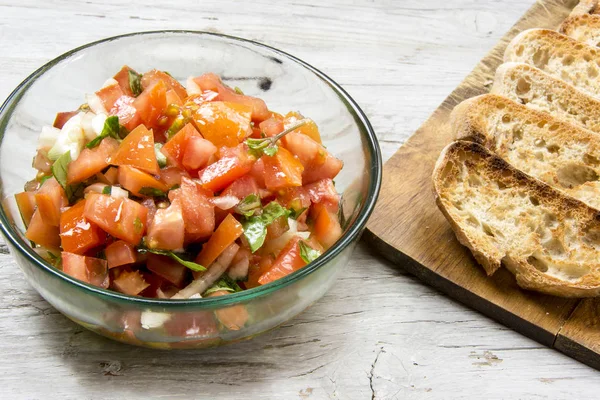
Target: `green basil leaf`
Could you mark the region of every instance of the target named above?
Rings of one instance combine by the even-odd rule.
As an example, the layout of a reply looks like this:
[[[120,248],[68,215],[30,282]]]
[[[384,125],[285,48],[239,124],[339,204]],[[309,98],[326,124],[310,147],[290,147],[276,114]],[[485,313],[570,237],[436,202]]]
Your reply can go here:
[[[263,212],[259,217],[268,225],[275,221],[277,218],[288,215],[289,211],[283,207],[276,201],[272,201],[263,208]]]
[[[162,168],[166,167],[167,163],[167,159],[165,155],[161,152],[163,145],[162,143],[155,143],[154,148],[157,161],[160,168]]]
[[[313,261],[321,255],[321,252],[311,247],[305,242],[301,240],[300,242],[299,240],[300,255],[301,257],[307,264]]]
[[[71,161],[71,156],[70,151],[67,151],[56,160],[53,164],[51,169],[53,175],[60,185],[66,190],[67,184],[67,178],[68,166]]]
[[[102,191],[102,194],[110,195],[111,193],[112,186],[105,186]]]
[[[247,196],[235,207],[235,211],[240,214],[246,217],[250,217],[254,215],[255,211],[259,210],[261,206],[261,198],[256,194],[254,193]]]
[[[86,145],[87,148],[93,148],[100,144],[103,139],[110,136],[116,139],[120,139],[122,127],[120,126],[118,116],[111,116],[106,118],[102,131],[99,136],[95,138]]]
[[[243,91],[238,87],[236,87],[238,86],[234,87],[234,91],[238,94],[240,95],[244,95]]]
[[[249,244],[252,253],[256,252],[264,243],[267,232],[267,227],[278,218],[283,216],[288,215],[288,211],[275,201],[273,201],[263,208],[261,215],[255,216],[245,219],[242,224],[245,236]]]
[[[201,265],[191,261],[185,260],[180,257],[173,252],[172,251],[155,249],[141,248],[137,250],[142,253],[147,252],[154,254],[167,256],[171,258],[179,263],[192,270],[197,272],[206,271],[205,267]]]
[[[227,275],[223,275],[221,278],[205,291],[202,295],[204,297],[212,293],[219,291],[227,291],[232,293],[242,291],[241,287],[233,280],[229,277]]]
[[[52,175],[47,175],[45,176],[43,176],[39,181],[41,186],[46,180],[51,179]]]
[[[135,97],[139,96],[143,90],[142,88],[141,81],[142,75],[141,75],[136,72],[132,70],[128,70],[129,85],[132,92]]]
[[[248,147],[249,151],[249,154],[255,157],[255,158],[259,158],[264,154],[263,152],[266,147],[270,144],[270,142],[268,138],[264,139],[254,139],[250,138],[252,139],[247,139],[245,142]]]
[[[149,197],[165,197],[166,193],[162,190],[151,187],[144,187],[139,190],[139,194]]]
[[[277,153],[278,149],[278,146],[274,144],[271,145],[266,147],[263,151],[267,156],[273,156]]]

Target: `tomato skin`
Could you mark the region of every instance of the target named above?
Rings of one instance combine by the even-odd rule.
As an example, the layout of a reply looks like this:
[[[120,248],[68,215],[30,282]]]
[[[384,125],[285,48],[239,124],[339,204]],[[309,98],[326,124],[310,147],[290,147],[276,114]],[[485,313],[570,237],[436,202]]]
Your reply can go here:
[[[109,284],[109,280],[107,264],[106,260],[74,254],[67,252],[61,252],[63,271],[77,279],[96,286],[104,288],[108,288]]]
[[[131,166],[123,165],[118,167],[118,180],[121,186],[137,196],[141,196],[140,191],[143,187],[154,188],[165,192],[170,188],[152,176]]]
[[[200,133],[196,129],[192,123],[188,123],[171,138],[166,142],[161,151],[167,158],[170,164],[184,169],[182,162],[189,138],[194,137],[201,137]]]
[[[217,318],[223,326],[230,330],[239,330],[245,325],[248,320],[248,312],[244,304],[238,304],[231,306],[215,310],[215,314]],[[230,294],[230,292],[225,290],[211,292],[207,297],[217,297]]]
[[[64,190],[54,177],[53,177],[46,180],[38,190],[35,195],[35,199],[38,209],[40,215],[44,221],[46,223],[53,226],[58,226],[60,222],[60,211],[62,207],[66,207],[69,203]]]
[[[185,222],[186,244],[208,238],[213,233],[215,226],[215,211],[214,207],[209,200],[210,193],[206,193],[206,191],[200,188],[193,180],[184,177],[181,181],[181,200],[183,216]]]
[[[118,291],[125,294],[132,295],[137,295],[151,285],[146,282],[142,276],[139,271],[128,271],[126,270],[121,272],[121,273],[117,278],[112,281],[112,286]]]
[[[145,230],[148,210],[142,205],[133,200],[122,198],[117,199],[107,195],[92,193],[87,196],[84,212],[85,217],[95,223],[106,232],[113,236],[126,241],[129,243],[136,245],[140,242]]]
[[[25,191],[15,194],[15,198],[17,205],[25,226],[28,226],[31,220],[36,207],[35,200],[35,192],[30,192]]]
[[[296,133],[297,132],[305,135],[309,137],[317,143],[321,144],[322,142],[319,130],[315,122],[311,119],[307,119],[307,121],[304,125],[297,129],[292,132]],[[298,123],[299,120],[305,119],[300,113],[296,112],[290,112],[283,118],[283,123],[286,128],[290,127]],[[286,143],[284,136],[283,142]]]
[[[28,239],[39,245],[49,248],[58,248],[60,244],[59,227],[51,225],[44,221],[38,209],[36,209],[32,216],[25,235]]]
[[[152,174],[158,174],[160,169],[156,157],[153,134],[144,125],[140,125],[129,133],[121,143],[117,151],[111,158],[111,164],[116,165],[128,165]]]
[[[133,101],[132,105],[137,111],[143,124],[148,128],[152,128],[156,126],[159,118],[160,118],[167,106],[166,94],[167,88],[166,84],[162,80],[158,80],[153,84],[144,89],[144,91]]]
[[[169,188],[170,188],[176,185],[181,185],[182,177],[190,178],[190,175],[184,170],[180,169],[177,167],[167,167],[160,170],[160,176],[159,180],[163,183]]]
[[[271,137],[276,135],[280,133],[284,130],[284,125],[283,121],[279,118],[275,117],[270,117],[269,119],[262,121],[259,125],[260,131],[266,135],[267,137]]]
[[[91,149],[85,148],[77,159],[73,161],[68,165],[67,178],[67,183],[70,184],[81,182],[91,177],[105,169],[109,164],[108,160],[115,151],[119,148],[119,144],[117,140],[108,136],[96,147]]]
[[[166,256],[151,254],[149,254],[146,266],[149,270],[163,279],[171,283],[179,288],[182,288],[188,274],[188,268]]]
[[[171,76],[164,72],[159,70],[153,69],[143,74],[141,81],[142,88],[145,89],[151,86],[161,79],[169,90],[173,90],[175,94],[177,94],[178,98],[183,99],[187,97],[187,92],[185,88],[175,79]]]
[[[343,166],[343,162],[332,155],[323,146],[312,139],[308,136],[295,131],[285,135],[285,145],[288,150],[297,156],[304,167],[304,171],[302,177],[304,185],[323,179],[331,179],[335,178]]]
[[[228,214],[215,231],[208,241],[203,246],[201,251],[196,258],[196,262],[206,267],[210,266],[224,250],[243,234],[243,226],[230,214]]]
[[[168,250],[175,250],[182,249],[184,244],[184,235],[185,233],[181,202],[179,198],[175,198],[167,208],[161,209],[157,209],[152,222],[149,227],[146,239],[146,243],[149,248]]]
[[[53,127],[60,129],[62,129],[62,128],[67,121],[80,112],[79,110],[74,110],[76,111],[64,112],[58,112],[56,116],[53,125]]]
[[[135,98],[131,96],[124,95],[118,99],[113,106],[109,111],[109,115],[116,116],[119,118],[119,123],[125,127],[126,129],[130,131],[136,128],[142,121],[140,115],[134,105]]]
[[[188,139],[182,160],[183,167],[190,171],[196,171],[206,166],[211,158],[217,151],[217,147],[211,142],[198,136],[192,136]]]
[[[258,283],[262,285],[279,279],[286,276],[295,271],[307,265],[300,255],[299,241],[302,240],[298,237],[294,237],[290,241],[281,251],[273,263],[270,269],[258,278]]]
[[[337,213],[340,197],[336,190],[332,179],[326,178],[303,186],[312,203],[322,203],[326,205],[329,211]]]
[[[217,101],[203,103],[193,115],[194,123],[204,138],[212,142],[215,146],[220,147],[226,146],[231,147],[237,146],[242,140],[251,134],[251,118],[252,108],[242,104],[230,103]]]
[[[267,273],[271,268],[275,259],[272,255],[266,255],[261,258],[257,264],[250,265],[248,273],[248,277],[245,283],[245,287],[249,289],[260,286],[259,280],[263,274]]]
[[[114,185],[117,183],[118,179],[118,168],[114,167],[110,167],[104,174],[105,178],[110,185]]]
[[[47,156],[47,152],[39,148],[33,162],[33,167],[38,170],[46,174],[51,175],[51,168],[53,163]]]
[[[313,205],[311,212],[314,222],[313,233],[316,238],[323,246],[326,249],[330,248],[342,235],[343,231],[340,224],[336,213],[331,212],[326,205],[319,203]]]
[[[253,177],[259,188],[264,189],[266,188],[264,171],[265,169],[264,161],[261,156],[252,166],[249,175]]]
[[[124,265],[135,263],[137,260],[137,255],[135,249],[131,244],[121,240],[118,240],[107,246],[104,250],[108,265],[109,270],[110,269]]]
[[[63,212],[60,217],[60,230],[61,246],[64,251],[77,254],[83,254],[87,251],[106,242],[106,234],[95,224],[87,220],[84,215],[85,199],[80,201],[76,204]]]
[[[280,147],[274,156],[269,156],[265,155],[261,157],[264,161],[264,175],[266,188],[270,190],[279,190],[292,187],[302,186],[302,175],[304,168],[299,160],[284,148]]]
[[[133,93],[130,87],[129,78],[129,71],[136,72],[125,64],[116,75],[112,76],[118,83],[121,89],[125,95],[133,97]]]
[[[199,177],[203,187],[212,191],[216,192],[224,188],[232,183],[237,179],[248,173],[252,169],[253,160],[247,156],[247,149],[244,144],[240,144],[239,146],[233,149],[225,148],[221,149],[221,157],[215,163],[211,164],[199,172]]]
[[[118,81],[116,81],[108,85],[95,92],[95,93],[100,99],[106,110],[111,110],[118,99],[125,94],[121,88]]]
[[[245,175],[240,178],[236,180],[230,185],[225,189],[224,189],[220,195],[221,197],[226,196],[232,196],[236,197],[241,200],[251,194],[259,194],[259,189],[258,185],[253,177],[249,175]]]

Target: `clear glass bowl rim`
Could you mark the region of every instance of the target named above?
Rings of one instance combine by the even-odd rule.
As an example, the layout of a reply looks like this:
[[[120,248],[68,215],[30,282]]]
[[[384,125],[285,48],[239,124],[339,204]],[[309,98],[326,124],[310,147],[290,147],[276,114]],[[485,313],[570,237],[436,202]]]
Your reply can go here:
[[[374,131],[366,116],[359,106],[343,88],[321,71],[296,57],[270,46],[255,41],[234,36],[203,31],[181,30],[155,30],[129,33],[106,38],[86,44],[66,52],[45,64],[30,75],[16,87],[0,107],[0,117],[8,121],[12,112],[11,105],[19,100],[33,82],[58,63],[74,54],[96,45],[128,37],[165,34],[185,34],[215,37],[252,44],[284,57],[309,70],[327,83],[346,104],[349,112],[353,115],[357,124],[362,125],[361,133],[366,132],[366,142],[372,162],[371,169],[373,175],[369,184],[367,197],[355,221],[335,244],[320,257],[305,267],[283,278],[265,285],[224,296],[195,299],[154,299],[127,295],[90,285],[78,280],[50,265],[19,237],[12,227],[3,207],[0,207],[0,229],[13,247],[39,268],[70,283],[84,292],[106,298],[110,300],[143,306],[155,306],[167,308],[178,308],[188,306],[192,309],[216,308],[250,300],[274,292],[298,281],[325,265],[334,258],[360,234],[373,210],[379,194],[382,177],[382,160],[379,145]],[[4,137],[6,122],[0,126],[0,140]],[[3,115],[8,112],[8,117]]]

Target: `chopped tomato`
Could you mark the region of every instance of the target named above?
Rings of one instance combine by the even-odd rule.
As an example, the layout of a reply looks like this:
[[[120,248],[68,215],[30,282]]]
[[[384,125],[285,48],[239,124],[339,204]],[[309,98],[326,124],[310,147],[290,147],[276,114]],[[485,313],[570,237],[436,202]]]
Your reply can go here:
[[[202,250],[198,255],[196,259],[196,262],[206,267],[210,266],[223,251],[242,235],[243,231],[242,225],[229,213],[227,216],[215,231],[208,241],[203,245]]]
[[[54,226],[44,221],[38,208],[33,214],[25,234],[26,237],[38,245],[50,248],[58,248],[60,245],[59,226]]]
[[[111,156],[119,147],[118,141],[110,137],[108,137],[103,139],[99,145],[91,149],[85,148],[76,160],[72,161],[68,166],[67,179],[67,183],[70,184],[81,182],[95,175],[105,169],[109,164],[108,160]]]
[[[59,129],[63,129],[62,128],[67,121],[80,112],[79,110],[74,110],[76,111],[65,112],[61,112],[57,113],[56,117],[52,126]]]
[[[151,188],[160,190],[165,192],[169,189],[166,185],[150,175],[130,166],[124,165],[119,166],[118,179],[121,186],[137,196],[142,196],[140,190],[144,188]]]
[[[266,239],[267,241],[278,238],[284,233],[289,230],[288,222],[288,218],[284,214],[284,216],[278,218],[267,226],[267,234]]]
[[[146,229],[146,221],[148,210],[142,205],[133,200],[125,198],[114,198],[110,196],[101,194],[92,193],[87,196],[84,212],[85,217],[95,223],[112,236],[122,239],[132,244],[138,245]]]
[[[107,264],[106,260],[74,254],[67,252],[61,252],[63,271],[75,278],[87,283],[104,288],[108,288],[109,284],[109,280]]]
[[[251,129],[250,125],[252,108],[242,104],[230,103],[217,101],[211,102],[203,103],[195,113],[193,117],[196,126],[204,138],[212,142],[215,146],[220,147],[225,146],[232,147],[236,146],[245,138],[251,134]]]
[[[148,255],[147,268],[155,274],[176,286],[180,288],[182,287],[188,274],[188,268],[174,260],[166,256],[152,254]]]
[[[337,212],[338,204],[339,206],[340,197],[336,190],[332,179],[326,178],[304,186],[304,188],[310,199],[313,203],[325,203],[330,211],[334,211]]]
[[[131,166],[152,174],[158,174],[160,169],[156,157],[153,134],[144,125],[140,125],[135,129],[129,133],[121,143],[116,153],[111,158],[111,164],[116,165],[126,165]]]
[[[153,220],[149,227],[146,239],[146,243],[149,248],[168,250],[175,250],[182,249],[184,244],[184,236],[185,232],[182,211],[181,202],[179,198],[175,198],[168,207],[163,209],[157,209]]]
[[[165,184],[169,188],[170,188],[176,185],[180,185],[183,177],[190,178],[189,174],[184,170],[180,169],[176,167],[167,167],[160,170],[160,176],[159,180]]]
[[[213,143],[198,136],[192,136],[188,139],[182,160],[183,167],[191,171],[195,171],[206,166],[213,155],[216,153],[217,149]]]
[[[263,285],[286,276],[295,271],[305,266],[306,262],[300,257],[299,237],[293,237],[290,241],[281,251],[268,271],[261,275],[257,282]]]
[[[40,215],[46,224],[54,226],[58,226],[60,222],[60,211],[62,207],[66,207],[69,203],[64,190],[53,176],[45,181],[35,195],[35,199]]]
[[[242,144],[233,149],[223,149],[221,157],[214,163],[199,172],[199,177],[203,187],[212,191],[216,192],[224,188],[232,183],[237,179],[246,174],[251,170],[253,161],[248,155],[245,145]]]
[[[110,185],[114,185],[117,183],[118,179],[118,168],[114,167],[110,167],[104,174],[104,176],[107,181]]]
[[[95,93],[100,99],[103,105],[106,110],[111,110],[118,99],[125,94],[121,88],[118,81],[115,81],[111,83],[97,91]]]
[[[278,197],[279,202],[284,206],[289,209],[293,209],[299,212],[301,209],[310,207],[311,203],[311,197],[306,187],[292,187],[281,191]]]
[[[28,226],[30,222],[36,207],[35,200],[35,193],[26,191],[15,194],[16,202],[21,216],[25,225]]]
[[[276,135],[280,133],[284,130],[284,126],[283,122],[280,118],[273,117],[261,122],[259,125],[260,132],[265,134],[268,138]]]
[[[317,143],[321,144],[322,142],[319,130],[316,124],[313,120],[308,119],[304,125],[297,129],[293,131],[294,133],[298,132],[305,135],[309,137]],[[305,119],[300,113],[296,112],[290,112],[284,117],[283,123],[286,128],[290,127],[298,123],[300,120]],[[285,144],[285,136],[283,140]]]
[[[168,88],[176,93],[180,99],[186,98],[187,94],[186,90],[178,81],[168,74],[164,72],[159,70],[153,69],[143,74],[141,81],[142,87],[145,89],[151,86],[157,82],[162,80],[167,87]]]
[[[170,164],[176,166],[183,167],[182,162],[189,138],[193,136],[201,137],[199,133],[192,123],[188,123],[171,138],[166,142],[161,151],[167,158]]]
[[[325,205],[319,203],[314,205],[313,206],[311,212],[314,222],[314,234],[317,239],[326,249],[332,246],[341,236],[343,232],[336,214],[329,211]]]
[[[106,241],[106,234],[95,224],[86,219],[84,215],[84,210],[86,199],[79,201],[79,202],[62,213],[60,217],[60,230],[61,246],[64,251],[77,254],[83,254],[87,251],[102,244]]]
[[[112,78],[117,81],[121,89],[125,95],[133,97],[133,93],[130,86],[129,71],[136,72],[126,65],[121,68],[121,70]]]
[[[315,182],[319,180],[326,179],[332,179],[336,177],[343,167],[343,162],[333,156],[329,153],[327,153],[325,161],[321,164],[315,165],[311,165],[305,168],[303,175],[303,180],[305,184]]]
[[[135,263],[137,259],[137,255],[134,246],[122,240],[118,240],[109,245],[105,249],[105,254],[108,264],[108,268],[111,269],[120,266]]]
[[[262,157],[265,166],[264,173],[266,188],[270,190],[278,190],[291,187],[302,186],[302,175],[304,168],[301,163],[297,158],[284,148],[279,148],[277,152],[274,156],[268,156],[266,155]]]
[[[46,174],[51,174],[51,169],[53,162],[49,159],[45,150],[39,149],[37,152],[33,162],[33,167],[38,170]]]
[[[137,295],[149,286],[149,283],[146,282],[142,276],[139,271],[128,271],[124,270],[116,279],[114,279],[112,283],[115,289],[120,292],[125,294],[132,295]]]
[[[249,175],[253,177],[259,188],[264,189],[266,188],[265,182],[264,167],[264,161],[261,156],[255,163],[254,162],[251,169],[249,173]]]
[[[286,148],[296,155],[304,167],[303,182],[305,184],[311,183],[321,179],[333,179],[343,167],[343,162],[330,154],[323,146],[312,139],[308,136],[295,131],[285,135],[285,144]]]
[[[210,311],[197,311],[193,312],[181,312],[173,314],[169,320],[164,323],[164,328],[167,333],[175,337],[196,337],[213,336],[217,331],[216,321],[212,312]],[[203,341],[208,339],[202,339]]]
[[[258,263],[250,265],[248,273],[248,280],[244,283],[246,288],[253,288],[261,285],[259,282],[259,278],[264,274],[268,272],[272,267],[274,260],[274,256],[270,255],[266,255],[260,258]]]
[[[126,129],[130,131],[134,129],[141,123],[141,119],[140,115],[134,105],[135,98],[130,96],[124,95],[117,100],[111,110],[109,110],[109,114],[119,117],[119,123],[125,127]]]
[[[167,106],[166,94],[167,86],[162,80],[158,80],[153,84],[144,89],[144,91],[134,100],[133,104],[139,115],[143,124],[148,128],[155,127],[162,114]]]
[[[259,194],[259,189],[255,179],[250,175],[245,175],[235,181],[225,189],[223,191],[220,196],[232,196],[236,197],[241,200],[251,194]]]
[[[248,312],[244,304],[239,304],[219,309],[215,311],[216,316],[223,326],[230,330],[239,330],[244,327],[244,326],[248,320]],[[210,293],[207,297],[216,297],[230,294],[230,292],[225,290],[221,290]]]
[[[207,73],[199,77],[194,78],[194,81],[203,91],[208,90],[219,93],[216,100],[224,101],[241,104],[251,107],[252,111],[252,120],[259,121],[259,122],[269,118],[271,115],[264,101],[258,98],[239,94],[232,89],[224,85],[221,80],[216,74],[211,73]]]
[[[183,105],[183,101],[182,100],[175,90],[171,89],[167,90],[166,95],[167,105],[171,105],[173,104],[181,106]]]
[[[215,227],[215,217],[214,206],[210,203],[208,194],[202,189],[192,180],[188,178],[182,178],[181,183],[181,198],[183,217],[185,222],[186,242],[194,242],[208,237],[212,234]]]

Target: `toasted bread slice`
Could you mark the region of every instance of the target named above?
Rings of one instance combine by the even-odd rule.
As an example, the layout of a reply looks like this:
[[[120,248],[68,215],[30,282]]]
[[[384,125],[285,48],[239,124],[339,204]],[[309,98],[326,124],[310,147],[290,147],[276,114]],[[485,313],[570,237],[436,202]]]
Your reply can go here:
[[[478,262],[491,274],[503,264],[516,276],[517,283],[522,287],[564,297],[578,297],[597,296],[600,292],[600,212],[519,171],[477,143],[459,141],[451,144],[442,151],[433,173],[434,192],[438,206],[450,223],[459,241],[470,249]]]
[[[598,47],[600,44],[600,15],[596,14],[580,14],[582,15],[569,16],[560,26],[559,31],[576,40],[587,44],[594,47]]]
[[[577,6],[576,5],[570,14],[570,16],[584,15],[589,14],[596,14],[600,13],[600,9],[598,6],[598,0],[580,0]]]
[[[504,57],[504,62],[523,62],[534,66],[562,80],[595,97],[600,97],[600,50],[585,44],[552,30],[542,29],[531,29],[522,32],[513,39],[506,49]]]
[[[595,208],[600,210],[600,135],[558,120],[547,114],[533,110],[506,98],[491,94],[486,94],[469,99],[456,106],[451,115],[452,129],[457,139],[472,140],[481,144],[507,161],[516,168]]]
[[[503,64],[497,69],[493,85],[489,92],[503,96],[525,105],[529,108],[549,113],[558,118],[578,126],[600,133],[600,101],[578,90],[571,85],[553,77],[538,69],[527,64],[510,62]]]

